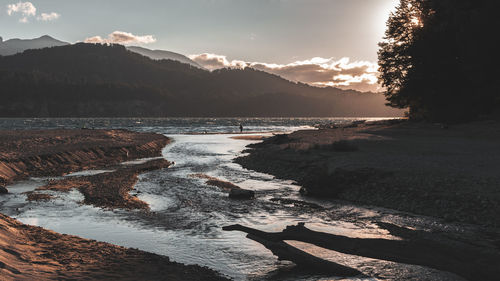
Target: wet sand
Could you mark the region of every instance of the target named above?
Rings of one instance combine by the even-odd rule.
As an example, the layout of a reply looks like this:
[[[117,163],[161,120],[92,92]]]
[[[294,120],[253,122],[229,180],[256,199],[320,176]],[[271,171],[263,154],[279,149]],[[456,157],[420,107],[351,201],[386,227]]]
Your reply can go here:
[[[198,178],[206,180],[205,184],[212,186],[218,187],[225,191],[229,191],[232,189],[240,189],[240,187],[230,182],[218,179],[219,178],[212,177],[205,174],[192,174],[188,176],[194,178]]]
[[[25,225],[0,213],[0,280],[7,280],[157,280],[225,280],[211,270],[193,265],[188,266],[173,262],[167,257],[145,252],[135,249],[130,249],[92,240],[83,239],[75,236],[59,234],[39,227]]]
[[[54,190],[67,192],[74,188],[78,189],[85,197],[82,203],[92,205],[99,207],[113,209],[117,208],[149,210],[148,204],[129,194],[133,188],[138,179],[138,175],[144,172],[166,168],[172,164],[168,161],[163,159],[157,159],[140,164],[123,167],[118,167],[113,171],[87,176],[76,176],[58,180],[52,180],[46,185],[38,188],[34,191],[28,194],[28,200],[36,200],[36,198],[43,200],[47,200],[45,194],[39,192],[45,190]]]
[[[77,171],[84,170],[116,164],[129,160],[157,156],[161,154],[161,150],[170,140],[166,137],[161,135],[149,133],[136,133],[123,130],[16,130],[12,131],[2,130],[0,136],[0,186],[4,186],[10,182],[32,176],[58,176]]]
[[[294,180],[303,187],[304,195],[344,200],[361,204],[378,206],[441,218],[450,221],[463,222],[496,228],[500,226],[500,173],[500,123],[495,120],[444,127],[438,124],[431,124],[404,122],[379,122],[343,128],[324,128],[317,130],[301,130],[288,135],[278,135],[249,147],[250,154],[235,160],[246,168],[275,175],[280,178]]]
[[[198,132],[186,133],[186,135],[243,135],[241,136],[260,134],[270,134],[274,132],[258,131],[246,131],[242,132],[236,131],[229,131],[227,132],[204,132],[202,133]]]
[[[268,136],[260,135],[249,135],[247,136],[235,136],[231,137],[232,139],[239,140],[262,140],[266,138]]]
[[[164,160],[156,160],[142,164],[116,168],[117,164],[124,161],[157,156],[161,155],[162,149],[170,140],[162,135],[143,133],[136,133],[119,130],[47,130],[45,131],[0,131],[0,187],[17,180],[32,176],[54,176],[91,168],[108,168],[115,165],[116,171],[90,176],[84,176],[52,182],[45,188],[55,188],[64,189],[77,188],[84,194],[86,203],[109,208],[117,207],[147,209],[145,203],[127,194],[135,183],[140,172],[167,167],[170,163]],[[169,261],[167,257],[68,235],[59,234],[39,227],[25,225],[0,213],[0,275],[2,280],[93,280],[97,279],[120,280],[226,280],[213,271],[199,266],[188,266]],[[35,192],[28,196],[28,200],[51,200],[49,195]]]

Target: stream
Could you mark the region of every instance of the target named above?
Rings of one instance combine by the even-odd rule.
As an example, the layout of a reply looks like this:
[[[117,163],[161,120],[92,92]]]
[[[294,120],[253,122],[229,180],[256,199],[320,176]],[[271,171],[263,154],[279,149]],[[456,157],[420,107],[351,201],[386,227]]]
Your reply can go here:
[[[152,126],[134,123],[131,128],[140,131],[152,131],[166,135],[174,140],[162,151],[163,157],[176,163],[171,168],[141,174],[132,194],[151,205],[151,212],[120,210],[108,210],[81,204],[83,196],[77,189],[69,192],[43,191],[55,196],[51,201],[28,202],[24,193],[44,184],[49,178],[33,178],[7,186],[11,193],[0,198],[0,211],[27,224],[36,225],[62,233],[70,234],[165,255],[178,262],[206,266],[236,280],[463,280],[455,275],[423,267],[382,261],[342,254],[304,243],[289,241],[292,245],[316,255],[360,270],[369,277],[344,278],[321,275],[296,269],[291,262],[280,261],[261,245],[246,238],[244,233],[221,231],[223,226],[237,223],[267,231],[281,231],[285,226],[305,222],[310,229],[352,237],[396,239],[374,223],[382,221],[419,229],[438,229],[451,234],[473,235],[475,230],[470,226],[447,224],[435,219],[378,208],[357,206],[346,202],[320,200],[303,197],[298,193],[299,187],[294,182],[277,179],[270,175],[250,171],[233,162],[234,158],[242,155],[246,145],[259,141],[241,140],[230,138],[239,134],[209,134],[236,130],[231,126],[221,125],[215,121],[214,125],[200,126],[190,132],[189,127],[179,127]],[[257,197],[253,200],[234,200],[218,188],[204,184],[205,180],[191,176],[194,174],[204,174],[231,182],[243,188],[254,190]],[[308,122],[300,124],[267,124],[251,126],[248,130],[262,132],[255,135],[269,134],[311,127]],[[66,176],[73,176],[106,172],[105,169],[74,173]],[[296,200],[281,203],[274,198]],[[211,132],[206,134],[192,134],[206,131]]]

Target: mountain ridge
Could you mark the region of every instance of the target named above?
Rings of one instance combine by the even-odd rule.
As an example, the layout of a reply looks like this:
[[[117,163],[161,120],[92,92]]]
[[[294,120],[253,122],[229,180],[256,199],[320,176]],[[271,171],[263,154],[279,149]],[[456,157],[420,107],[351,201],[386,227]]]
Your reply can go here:
[[[4,41],[0,39],[0,56],[7,56],[22,52],[29,49],[38,49],[50,47],[53,47],[69,45],[70,43],[58,40],[48,35],[44,35],[37,38],[29,39],[23,39],[15,38]]]
[[[3,41],[2,37],[0,37],[0,56],[8,56],[23,52],[27,50],[53,47],[71,45],[70,43],[56,39],[48,35],[43,35],[37,38],[27,39],[14,38]],[[185,55],[165,50],[152,50],[147,48],[136,46],[127,46],[126,48],[131,51],[148,57],[156,60],[167,59],[177,61],[194,66],[203,69],[205,68],[190,59]]]
[[[205,69],[205,68],[200,65],[186,56],[181,54],[169,51],[163,50],[154,50],[142,47],[136,46],[127,46],[126,48],[131,51],[148,57],[154,60],[163,60],[161,59],[173,60],[188,64],[198,68]]]
[[[0,57],[0,114],[4,117],[163,117],[171,116],[186,117],[234,117],[238,116],[253,117],[294,117],[359,116],[374,117],[401,116],[401,111],[386,107],[383,95],[346,91],[334,88],[318,88],[301,83],[295,83],[275,75],[249,68],[241,69],[224,69],[209,71],[171,60],[154,60],[128,50],[121,45],[78,44],[28,51],[10,56]]]

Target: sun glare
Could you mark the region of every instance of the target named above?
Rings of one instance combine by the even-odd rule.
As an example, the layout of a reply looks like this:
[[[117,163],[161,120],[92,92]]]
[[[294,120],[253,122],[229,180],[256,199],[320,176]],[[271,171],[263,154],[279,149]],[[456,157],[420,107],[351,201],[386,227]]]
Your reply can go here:
[[[377,14],[376,19],[376,23],[374,23],[374,26],[376,26],[377,32],[377,34],[384,35],[386,28],[386,24],[388,19],[391,12],[394,11],[399,2],[399,0],[394,0],[390,1],[386,1],[384,4],[381,4],[379,10],[375,13]]]
[[[411,20],[411,22],[414,28],[415,27],[422,27],[422,21],[417,17],[413,17]]]

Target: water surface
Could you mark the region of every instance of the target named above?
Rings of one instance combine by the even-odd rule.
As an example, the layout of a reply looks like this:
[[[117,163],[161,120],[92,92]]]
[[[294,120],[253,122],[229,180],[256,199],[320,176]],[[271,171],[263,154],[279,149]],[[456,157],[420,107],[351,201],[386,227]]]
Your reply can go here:
[[[49,128],[126,128],[131,130],[156,132],[166,135],[174,140],[163,151],[163,157],[176,163],[170,168],[142,174],[133,193],[151,206],[151,214],[140,211],[116,210],[112,211],[81,204],[83,197],[77,189],[69,192],[44,191],[56,197],[49,201],[28,203],[24,193],[44,184],[47,178],[35,178],[8,186],[11,194],[0,198],[0,211],[25,223],[44,227],[55,231],[103,241],[169,256],[173,260],[188,264],[197,264],[209,267],[237,280],[269,279],[288,280],[338,280],[343,278],[318,275],[297,270],[290,262],[280,261],[261,245],[246,238],[244,233],[222,231],[220,227],[237,223],[267,231],[280,231],[287,225],[303,222],[311,229],[353,237],[397,239],[376,226],[375,222],[381,221],[396,222],[400,225],[441,227],[442,223],[429,218],[409,215],[388,210],[356,206],[343,202],[325,201],[301,197],[298,192],[300,187],[290,181],[279,180],[270,175],[247,170],[232,161],[236,157],[242,155],[245,146],[256,141],[232,139],[239,123],[243,123],[246,130],[258,132],[265,135],[296,130],[330,122],[345,123],[353,119],[258,119],[183,119],[0,119],[0,128],[6,129]],[[303,243],[290,241],[293,245],[319,256],[359,269],[370,277],[349,278],[344,280],[399,280],[403,279],[436,280],[458,280],[454,275],[417,266],[405,265],[345,255]],[[200,173],[228,181],[256,192],[256,200],[242,201],[229,199],[226,193],[215,187],[206,185],[203,180],[189,175]],[[273,198],[288,198],[318,204],[326,209],[314,209],[272,201]],[[107,170],[75,172],[67,176],[101,173]],[[468,229],[443,224],[441,228],[463,231]]]

